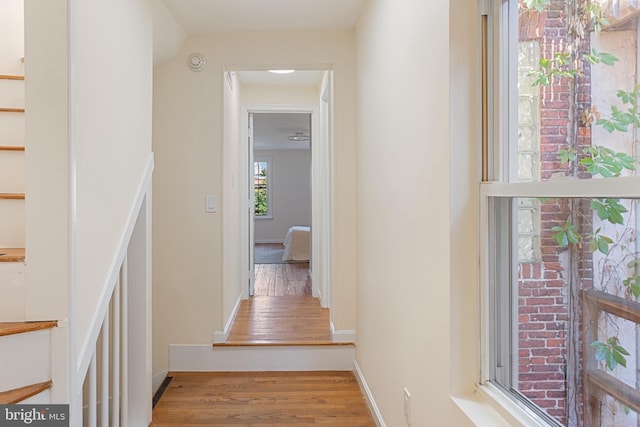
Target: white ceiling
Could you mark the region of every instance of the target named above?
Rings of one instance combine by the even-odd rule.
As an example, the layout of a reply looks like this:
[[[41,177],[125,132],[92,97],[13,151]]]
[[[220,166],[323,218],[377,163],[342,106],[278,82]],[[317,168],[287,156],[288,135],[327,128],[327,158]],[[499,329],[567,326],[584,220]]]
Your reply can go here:
[[[302,113],[255,113],[253,117],[254,137],[254,149],[259,150],[303,149],[310,149],[310,142],[293,142],[288,140],[288,137],[300,133],[310,136],[310,114]]]
[[[354,27],[362,7],[364,0],[162,0],[168,10],[187,34],[192,35],[226,31],[315,30],[326,30],[349,29]]]

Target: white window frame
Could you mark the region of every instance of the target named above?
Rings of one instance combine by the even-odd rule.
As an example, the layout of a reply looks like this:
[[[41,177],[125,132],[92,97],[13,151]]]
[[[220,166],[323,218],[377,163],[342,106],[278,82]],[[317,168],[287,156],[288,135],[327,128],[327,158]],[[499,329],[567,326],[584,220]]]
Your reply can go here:
[[[489,139],[488,168],[488,181],[480,184],[480,317],[481,322],[479,393],[489,400],[498,411],[521,425],[530,426],[556,426],[516,397],[516,393],[510,392],[492,382],[495,361],[498,356],[507,357],[508,349],[498,355],[495,337],[505,325],[496,323],[496,308],[494,304],[496,293],[502,291],[494,286],[496,276],[512,274],[508,271],[500,271],[501,265],[491,265],[497,260],[511,260],[514,255],[514,245],[512,237],[511,253],[505,252],[491,256],[497,243],[491,230],[496,221],[496,206],[492,198],[630,198],[640,198],[640,176],[599,179],[583,179],[536,182],[518,182],[517,169],[517,143],[517,120],[509,106],[517,104],[517,92],[509,90],[517,79],[514,70],[518,67],[509,67],[510,59],[504,52],[515,53],[518,40],[517,19],[509,19],[508,12],[517,13],[517,4],[508,0],[487,0],[483,5],[488,17],[488,79],[489,83],[488,100],[488,135]],[[518,367],[511,365],[501,375],[505,378],[512,373],[508,370]],[[509,319],[509,313],[505,313],[503,308],[502,317]],[[516,145],[510,146],[509,141],[515,141]],[[515,247],[517,260],[517,241]],[[502,333],[510,334],[510,330]],[[510,227],[513,231],[514,223]]]
[[[255,170],[255,163],[267,163],[267,205],[268,207],[267,214],[263,215],[255,215],[254,213],[254,218],[259,220],[264,219],[273,219],[273,206],[272,202],[273,198],[272,191],[273,193],[272,170],[273,164],[271,156],[261,156],[259,157],[254,157],[254,166],[253,170]],[[255,176],[256,175],[252,174],[254,179],[255,181]],[[254,201],[254,207],[255,205],[255,199]]]

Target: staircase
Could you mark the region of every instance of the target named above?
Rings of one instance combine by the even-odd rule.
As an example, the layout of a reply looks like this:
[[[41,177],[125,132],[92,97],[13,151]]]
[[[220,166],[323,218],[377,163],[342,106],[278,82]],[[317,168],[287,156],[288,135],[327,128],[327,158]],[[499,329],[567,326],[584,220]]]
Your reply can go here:
[[[10,404],[21,403],[39,404],[50,403],[51,382],[51,330],[58,325],[56,321],[32,322],[27,321],[25,307],[25,181],[25,134],[24,101],[25,97],[24,76],[18,75],[0,74],[0,219],[0,302],[0,394],[0,404]]]

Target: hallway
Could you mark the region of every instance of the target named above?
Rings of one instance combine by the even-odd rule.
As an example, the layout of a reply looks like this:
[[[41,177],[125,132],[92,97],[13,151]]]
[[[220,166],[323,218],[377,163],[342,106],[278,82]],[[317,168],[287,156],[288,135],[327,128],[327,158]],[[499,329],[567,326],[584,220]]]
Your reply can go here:
[[[293,425],[301,427],[313,425],[363,427],[375,426],[353,373],[349,372],[327,371],[323,372],[262,372],[218,373],[184,372],[169,374],[174,377],[153,412],[152,427],[177,426],[221,426],[228,425],[249,427]]]

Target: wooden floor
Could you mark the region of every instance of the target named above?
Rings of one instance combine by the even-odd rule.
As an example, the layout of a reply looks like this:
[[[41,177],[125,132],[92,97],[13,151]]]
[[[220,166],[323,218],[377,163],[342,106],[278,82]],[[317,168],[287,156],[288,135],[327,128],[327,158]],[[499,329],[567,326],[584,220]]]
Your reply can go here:
[[[309,263],[283,263],[281,264],[255,264],[254,268],[255,274],[254,296],[288,296],[311,295],[311,280],[309,272]]]
[[[277,297],[269,296],[254,296],[242,302],[230,331],[227,342],[221,345],[317,345],[332,344],[332,335],[330,329],[329,310],[321,307],[318,299],[311,296],[281,296]]]
[[[350,372],[253,372],[231,373],[180,373],[169,374],[173,379],[154,410],[151,427],[200,426],[221,426],[232,425],[237,427],[314,426],[375,427],[354,375]]]

